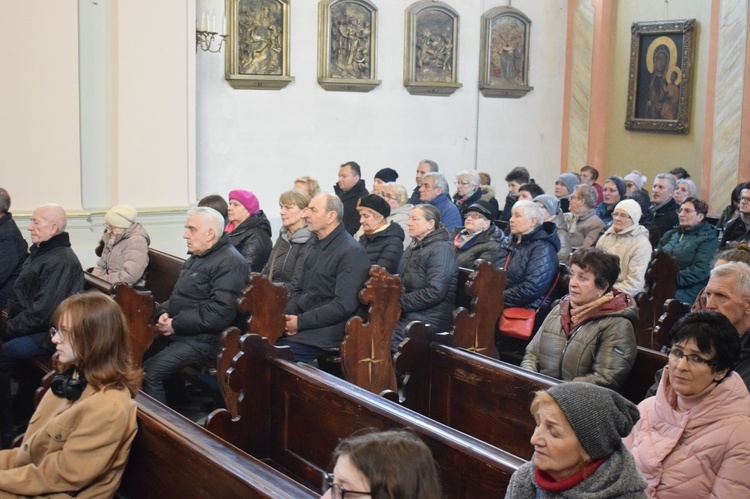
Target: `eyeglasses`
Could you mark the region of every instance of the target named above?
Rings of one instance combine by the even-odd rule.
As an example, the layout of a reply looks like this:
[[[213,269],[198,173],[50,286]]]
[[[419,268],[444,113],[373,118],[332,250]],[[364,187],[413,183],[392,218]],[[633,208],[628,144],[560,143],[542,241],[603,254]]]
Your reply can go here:
[[[617,212],[617,211],[612,213],[612,217],[615,218],[628,219],[632,218],[626,213],[622,212]]]
[[[688,208],[681,208],[676,211],[679,213],[689,214],[696,213],[696,210]]]
[[[677,364],[678,364],[684,357],[689,365],[701,366],[708,365],[713,365],[714,361],[707,359],[695,354],[686,355],[683,351],[678,348],[673,347],[669,354],[669,359]]]
[[[371,492],[367,492],[346,490],[342,488],[340,484],[333,483],[334,477],[334,473],[329,473],[324,475],[323,488],[324,493],[330,489],[332,499],[344,499],[347,494],[361,495],[372,496]]]
[[[377,194],[381,197],[387,200],[395,200],[398,199],[394,196],[390,194],[382,192],[383,191],[378,191]]]
[[[49,330],[50,338],[52,339],[56,335],[58,335],[61,341],[64,341],[66,337],[62,330],[56,329],[55,327],[51,327]]]
[[[740,202],[745,202],[750,203],[750,197],[746,197],[742,196],[744,197],[740,197]]]
[[[486,218],[484,215],[478,212],[474,211],[471,211],[466,214],[466,218],[469,219],[469,218],[473,219],[477,219]]]
[[[583,199],[583,197],[579,196],[572,196],[571,195],[570,200],[582,201]]]

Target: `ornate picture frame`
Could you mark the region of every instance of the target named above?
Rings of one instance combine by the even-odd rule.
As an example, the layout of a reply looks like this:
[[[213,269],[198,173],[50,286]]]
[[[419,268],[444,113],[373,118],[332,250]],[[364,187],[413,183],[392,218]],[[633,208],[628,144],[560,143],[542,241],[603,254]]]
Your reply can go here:
[[[531,20],[519,10],[512,7],[495,7],[484,13],[481,19],[481,44],[479,90],[486,97],[521,98],[534,88],[528,84],[530,34]]]
[[[631,55],[625,128],[629,130],[647,130],[687,134],[689,130],[690,107],[694,74],[695,32],[695,19],[646,22],[632,23]]]
[[[228,39],[228,47],[225,58],[225,78],[234,89],[268,89],[277,90],[285,87],[294,80],[289,71],[290,0],[226,0]]]
[[[405,14],[404,86],[412,95],[430,95],[447,96],[452,94],[463,85],[458,82],[458,57],[459,13],[444,2],[431,0],[420,0],[407,8]]]
[[[381,81],[376,78],[377,34],[377,7],[368,0],[321,0],[318,7],[318,84],[328,91],[350,91],[367,92],[380,85]]]

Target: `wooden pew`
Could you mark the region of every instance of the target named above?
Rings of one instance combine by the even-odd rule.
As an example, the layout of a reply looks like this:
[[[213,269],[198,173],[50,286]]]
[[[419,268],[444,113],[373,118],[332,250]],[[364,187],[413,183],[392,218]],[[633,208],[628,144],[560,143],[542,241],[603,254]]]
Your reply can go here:
[[[414,430],[430,448],[438,464],[446,497],[459,498],[491,497],[503,493],[511,475],[524,460],[438,423],[310,366],[295,364],[284,359],[290,357],[285,348],[272,347],[258,335],[245,335],[242,340],[242,351],[235,358],[229,384],[241,390],[239,416],[232,418],[226,409],[214,411],[207,420],[207,428],[251,455],[269,462],[292,477],[313,487],[320,483],[324,473],[331,469],[330,454],[341,439],[364,427],[382,430],[398,427],[408,427]]]
[[[141,391],[136,398],[138,405],[138,431],[132,445],[130,457],[116,497],[146,499],[161,499],[167,497],[202,498],[221,497],[266,498],[286,498],[290,499],[318,497],[318,493],[290,479],[278,471],[227,444],[214,435],[159,403]]]
[[[675,296],[677,288],[677,278],[679,267],[675,259],[660,250],[655,250],[645,275],[645,289],[634,297],[639,310],[639,323],[636,328],[636,337],[638,345],[651,349],[658,349],[654,336],[654,329],[664,310],[663,305],[667,300]]]
[[[633,403],[638,404],[645,398],[646,393],[653,383],[655,373],[666,365],[668,361],[667,355],[663,353],[639,346],[635,362],[626,382],[621,390],[621,394]]]
[[[180,273],[185,260],[161,251],[151,248],[148,249],[149,262],[146,272],[146,289],[152,292],[154,299],[158,304],[168,300]]]
[[[654,344],[652,349],[661,351],[668,346],[670,338],[670,333],[672,328],[680,318],[689,313],[691,309],[691,305],[684,303],[672,298],[667,300],[664,304],[664,312],[660,317],[653,331],[653,338]]]

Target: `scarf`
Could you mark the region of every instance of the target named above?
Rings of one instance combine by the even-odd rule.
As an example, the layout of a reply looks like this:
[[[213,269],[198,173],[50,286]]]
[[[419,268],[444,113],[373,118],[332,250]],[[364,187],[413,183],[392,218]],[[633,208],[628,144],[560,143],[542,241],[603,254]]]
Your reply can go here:
[[[573,327],[574,329],[589,312],[603,304],[613,299],[615,294],[611,291],[606,293],[597,299],[589,303],[575,307],[573,307],[571,302],[570,313]]]
[[[465,229],[458,234],[456,236],[454,240],[454,246],[459,249],[463,249],[466,245],[466,248],[471,247],[474,241],[483,231],[480,231],[473,234],[469,234]]]
[[[363,233],[368,236],[382,231],[386,229],[390,224],[390,222],[384,219],[380,222],[383,224],[379,226],[374,230],[369,231],[364,229]]]
[[[535,467],[535,479],[540,488],[548,492],[555,493],[563,492],[572,488],[584,481],[588,477],[592,475],[602,464],[608,460],[610,456],[606,456],[589,463],[572,475],[560,481],[556,481],[547,473]]]

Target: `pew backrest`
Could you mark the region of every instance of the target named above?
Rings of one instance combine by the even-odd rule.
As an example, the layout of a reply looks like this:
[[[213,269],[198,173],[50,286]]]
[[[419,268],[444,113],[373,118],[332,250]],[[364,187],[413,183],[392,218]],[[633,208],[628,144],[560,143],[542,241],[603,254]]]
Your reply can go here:
[[[670,298],[664,304],[664,312],[659,318],[653,332],[653,350],[660,351],[669,344],[671,330],[678,320],[691,311],[691,306],[676,299]]]
[[[146,272],[146,289],[152,292],[154,299],[158,304],[168,300],[178,279],[185,260],[161,251],[151,248],[148,249],[149,262]]]
[[[646,393],[654,382],[654,376],[656,372],[667,364],[668,358],[666,354],[643,347],[638,346],[637,355],[632,369],[627,379],[622,388],[621,393],[627,399],[636,404],[640,403],[645,397]]]
[[[266,337],[272,345],[281,337],[285,329],[284,311],[288,298],[286,287],[280,283],[275,283],[258,273],[251,273],[249,284],[245,289],[237,302],[239,311],[248,316],[248,332]]]
[[[675,296],[677,288],[677,277],[679,270],[679,266],[676,260],[661,250],[655,250],[645,274],[645,289],[634,297],[639,309],[639,321],[636,331],[636,339],[639,346],[655,349],[654,335],[654,328],[663,312],[663,305],[667,300]]]

